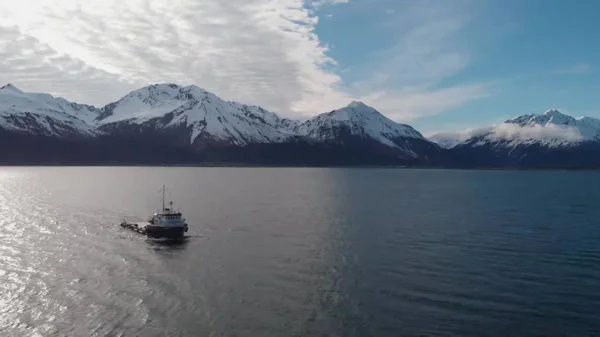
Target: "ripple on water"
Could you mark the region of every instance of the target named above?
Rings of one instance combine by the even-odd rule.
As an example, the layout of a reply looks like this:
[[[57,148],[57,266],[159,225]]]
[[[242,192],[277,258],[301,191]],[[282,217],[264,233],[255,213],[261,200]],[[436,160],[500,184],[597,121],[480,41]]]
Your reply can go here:
[[[238,336],[420,336],[592,335],[599,322],[600,230],[593,219],[600,219],[600,212],[589,200],[600,200],[598,191],[582,188],[597,182],[587,173],[567,173],[575,183],[556,188],[554,175],[513,173],[391,170],[329,170],[93,168],[15,168],[0,170],[0,330],[8,331],[8,336],[133,336],[137,335]],[[121,218],[142,219],[155,207],[153,183],[167,181],[192,224],[189,241],[175,246],[148,240],[114,226]]]

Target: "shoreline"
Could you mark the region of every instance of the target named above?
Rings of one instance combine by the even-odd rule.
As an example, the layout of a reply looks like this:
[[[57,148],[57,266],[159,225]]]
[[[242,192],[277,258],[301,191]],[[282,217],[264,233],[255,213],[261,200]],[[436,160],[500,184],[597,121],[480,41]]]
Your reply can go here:
[[[129,167],[133,168],[138,167],[173,168],[318,168],[341,169],[385,169],[396,170],[400,169],[419,170],[437,170],[460,171],[600,171],[600,168],[563,168],[557,167],[553,168],[501,167],[454,167],[450,166],[446,167],[426,166],[394,165],[307,165],[259,164],[254,165],[250,164],[220,163],[192,164],[95,164],[8,164],[0,163],[0,167],[49,167],[53,168],[72,167],[87,168],[104,167],[108,168],[115,167]]]

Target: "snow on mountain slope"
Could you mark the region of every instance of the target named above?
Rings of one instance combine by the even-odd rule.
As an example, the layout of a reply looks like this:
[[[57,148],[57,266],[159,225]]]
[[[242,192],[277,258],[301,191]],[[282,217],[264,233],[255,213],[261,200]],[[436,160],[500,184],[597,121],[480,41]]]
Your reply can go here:
[[[343,108],[319,115],[297,126],[294,130],[300,134],[319,140],[335,140],[340,129],[345,130],[354,136],[366,137],[371,138],[381,143],[391,147],[396,147],[399,145],[394,141],[400,138],[405,138],[424,139],[420,133],[408,125],[400,124],[393,121],[384,116],[376,110],[360,102],[355,101]]]
[[[441,133],[438,133],[428,137],[429,140],[437,144],[442,148],[449,149],[454,147],[459,144],[464,142],[473,136],[470,132],[445,132]]]
[[[0,120],[5,129],[48,135],[63,136],[75,134],[94,135],[98,134],[117,135],[155,136],[157,131],[180,146],[184,143],[200,146],[215,144],[243,146],[255,143],[281,143],[289,140],[333,143],[350,146],[355,145],[365,150],[378,144],[384,145],[380,150],[402,156],[419,157],[421,153],[440,150],[437,146],[427,140],[412,127],[394,122],[372,108],[360,102],[352,102],[346,107],[317,116],[305,122],[281,118],[276,114],[257,106],[251,106],[223,100],[211,93],[194,85],[184,86],[173,84],[155,84],[131,92],[119,100],[99,109],[90,106],[77,104],[46,94],[25,93],[10,84],[0,89]]]
[[[600,119],[588,117],[573,118],[573,117],[566,115],[555,109],[551,109],[540,115],[525,115],[507,121],[504,123],[516,124],[523,127],[554,127],[561,128],[580,135],[580,141],[596,141],[600,140]]]
[[[583,142],[600,141],[600,120],[588,117],[574,118],[564,114],[555,109],[551,109],[542,114],[534,114],[524,115],[508,120],[503,123],[487,127],[456,133],[446,133],[433,135],[429,139],[443,147],[450,148],[463,144],[474,146],[480,146],[488,144],[499,146],[513,147],[521,145],[540,145],[548,147],[560,147],[577,145]]]
[[[249,106],[234,102],[224,101],[215,95],[194,85],[185,87],[172,84],[156,84],[131,92],[120,100],[105,106],[96,121],[99,126],[135,124],[160,129],[184,126],[190,133],[189,138],[191,144],[199,137],[228,142],[237,145],[245,145],[251,143],[280,142],[291,136],[289,130],[283,127],[290,122],[280,118],[275,114],[256,106]]]
[[[373,108],[368,106],[361,102],[353,101],[346,107],[316,116],[294,128],[294,132],[317,141],[331,142],[343,145],[348,142],[355,144],[356,140],[378,143],[388,148],[399,155],[412,158],[426,158],[431,154],[437,153],[439,149],[435,144],[425,139],[420,133],[410,126],[397,123],[389,119]]]
[[[41,93],[25,93],[10,83],[0,88],[0,127],[9,130],[43,135],[64,137],[78,135],[90,136],[97,133],[96,128],[89,124],[98,114],[98,110],[91,106],[73,103],[61,98]]]

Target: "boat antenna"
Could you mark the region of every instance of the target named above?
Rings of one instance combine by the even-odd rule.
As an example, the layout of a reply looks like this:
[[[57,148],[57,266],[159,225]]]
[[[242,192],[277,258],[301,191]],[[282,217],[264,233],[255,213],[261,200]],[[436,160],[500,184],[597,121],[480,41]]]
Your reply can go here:
[[[165,209],[165,186],[163,183],[162,194],[162,211],[166,210]]]

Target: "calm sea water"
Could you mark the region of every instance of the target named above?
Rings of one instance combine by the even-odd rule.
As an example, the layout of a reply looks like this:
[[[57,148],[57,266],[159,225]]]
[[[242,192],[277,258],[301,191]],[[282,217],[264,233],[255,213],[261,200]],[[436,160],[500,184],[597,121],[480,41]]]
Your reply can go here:
[[[363,169],[211,168],[48,168],[0,168],[0,336],[590,336],[600,334],[600,172],[521,172]],[[154,242],[116,226],[121,219],[143,220],[159,206],[161,184],[168,184],[170,195],[188,218],[191,235],[185,244],[173,245]]]

